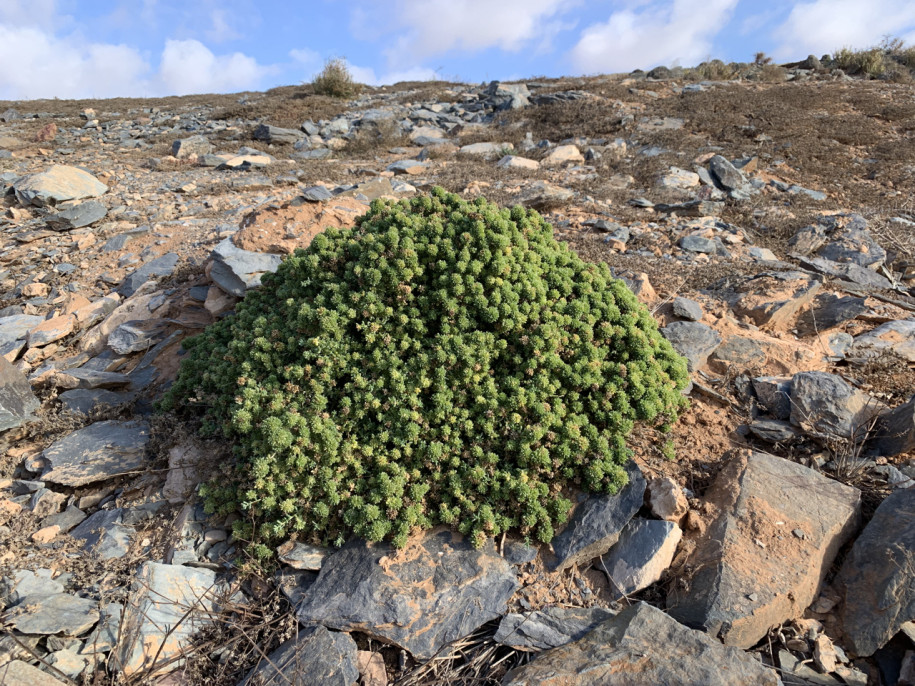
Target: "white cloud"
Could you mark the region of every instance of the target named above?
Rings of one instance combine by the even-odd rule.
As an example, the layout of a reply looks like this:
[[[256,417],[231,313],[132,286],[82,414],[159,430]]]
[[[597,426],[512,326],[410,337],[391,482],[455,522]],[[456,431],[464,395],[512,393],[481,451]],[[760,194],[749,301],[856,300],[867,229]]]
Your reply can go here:
[[[0,72],[0,98],[10,100],[36,98],[71,98],[170,95],[197,93],[226,92],[257,88],[265,76],[272,72],[273,68],[260,65],[256,60],[241,53],[216,55],[197,40],[166,41],[157,69],[135,48],[124,45],[87,42],[76,36],[59,37],[34,26],[15,26],[0,24],[0,64],[6,65]]]
[[[915,4],[910,0],[817,0],[796,4],[783,24],[772,34],[781,41],[775,51],[775,57],[782,60],[799,59],[809,54],[831,53],[842,47],[865,48],[877,44],[885,35],[897,36],[909,42],[915,41]]]
[[[155,80],[159,85],[159,92],[177,95],[196,93],[227,92],[255,88],[272,69],[259,65],[255,59],[238,52],[228,55],[217,56],[197,40],[167,40],[163,51],[159,71]]]
[[[391,71],[378,76],[374,69],[352,65],[347,65],[350,72],[356,82],[374,86],[392,84],[404,81],[422,81],[435,80],[438,76],[433,69],[421,67],[415,67],[408,69]]]
[[[212,10],[209,15],[211,26],[206,35],[209,40],[216,43],[224,42],[237,39],[244,36],[232,24],[229,19],[225,10],[219,9],[217,10]]]
[[[570,53],[573,64],[584,73],[628,71],[637,68],[650,68],[657,65],[696,64],[711,54],[713,37],[728,23],[738,0],[673,0],[673,2],[636,2],[630,7],[612,13],[606,22],[592,25],[583,30],[579,40]]]
[[[476,52],[491,48],[497,48],[514,53],[536,42],[541,42],[556,31],[556,23],[549,20],[563,13],[578,3],[567,0],[420,0],[398,0],[393,9],[395,31],[401,32],[394,42],[393,47],[384,51],[392,68],[402,69],[430,57],[452,51]],[[363,16],[357,23],[366,23],[367,18]]]

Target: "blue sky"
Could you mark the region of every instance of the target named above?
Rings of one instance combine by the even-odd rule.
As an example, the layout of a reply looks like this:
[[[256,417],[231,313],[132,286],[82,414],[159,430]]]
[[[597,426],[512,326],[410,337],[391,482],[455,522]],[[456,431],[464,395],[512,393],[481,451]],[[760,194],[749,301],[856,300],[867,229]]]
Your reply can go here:
[[[0,0],[0,99],[146,96],[255,90],[309,81],[329,57],[345,57],[358,81],[375,84],[438,78],[476,83],[487,80],[622,72],[659,65],[694,65],[712,56],[731,61],[751,61],[758,50],[780,61],[799,60],[811,53],[819,56],[842,47],[869,47],[889,34],[915,44],[915,0],[304,0],[297,2],[274,0]]]

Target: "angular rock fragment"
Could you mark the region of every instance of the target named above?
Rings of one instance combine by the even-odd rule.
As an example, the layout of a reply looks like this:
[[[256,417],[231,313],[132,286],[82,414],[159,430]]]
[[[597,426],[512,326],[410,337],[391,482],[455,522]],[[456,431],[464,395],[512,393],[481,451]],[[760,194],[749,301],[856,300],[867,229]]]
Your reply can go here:
[[[26,205],[47,206],[67,201],[101,196],[108,190],[107,186],[89,173],[79,168],[63,165],[54,165],[48,170],[25,176],[17,180],[12,186],[20,203]]]
[[[845,602],[842,612],[844,631],[853,652],[860,656],[869,656],[885,645],[906,623],[915,621],[915,487],[895,491],[885,499],[877,509],[872,519],[855,542],[840,572],[839,578],[844,588]]]
[[[863,438],[869,431],[874,417],[883,409],[883,405],[866,393],[855,388],[839,376],[823,372],[801,372],[794,376],[791,383],[791,423],[815,435],[842,438]]]
[[[79,636],[93,627],[99,619],[98,602],[88,598],[82,598],[66,593],[46,594],[41,592],[22,598],[18,604],[0,616],[0,621],[24,634]]]
[[[307,590],[296,614],[303,624],[320,624],[338,630],[357,630],[403,647],[421,661],[429,660],[446,644],[466,636],[480,626],[504,613],[507,601],[518,585],[514,570],[496,551],[491,540],[478,550],[450,531],[432,530],[421,535],[399,552],[387,544],[369,544],[356,538],[324,561],[317,582]]]
[[[170,275],[177,264],[179,257],[176,253],[167,253],[167,254],[152,260],[146,263],[126,277],[118,289],[118,293],[125,298],[132,296],[144,283],[150,280]]]
[[[357,645],[348,634],[333,632],[322,626],[299,628],[297,635],[280,646],[248,674],[239,686],[286,686],[290,684],[318,684],[329,686],[353,686],[359,677],[357,665]]]
[[[124,422],[112,421],[98,422],[76,431],[52,444],[41,455],[49,464],[41,477],[44,481],[75,487],[107,479],[142,468],[145,464],[145,449],[149,439],[149,425],[144,421],[133,420]]]
[[[23,374],[0,355],[0,432],[17,427],[32,419],[32,415],[40,406],[40,402],[31,390],[31,386]]]
[[[228,294],[242,298],[249,289],[259,287],[262,275],[269,272],[275,272],[282,260],[280,255],[251,252],[237,248],[230,238],[226,238],[214,249],[211,256],[213,260],[209,274],[215,283]]]
[[[629,595],[646,588],[660,579],[671,563],[682,535],[680,527],[675,522],[635,518],[623,529],[617,542],[603,558],[603,564],[613,581],[610,591],[612,597],[617,598]]]
[[[631,460],[625,467],[629,482],[616,494],[597,494],[587,496],[585,500],[577,505],[565,527],[552,539],[551,544],[557,559],[552,566],[552,571],[561,571],[575,564],[583,563],[605,553],[616,543],[622,530],[642,506],[646,485],[644,477],[636,464]]]
[[[211,152],[213,147],[206,137],[202,135],[195,135],[187,138],[173,141],[171,153],[176,159],[195,158],[201,155],[205,155]]]
[[[56,230],[62,231],[85,227],[99,221],[107,215],[107,208],[100,202],[91,200],[68,208],[48,217],[47,221],[50,226]]]
[[[749,316],[757,326],[771,329],[786,328],[792,324],[795,316],[801,308],[811,303],[822,287],[822,282],[801,272],[765,272],[749,280],[742,288],[742,295],[736,303],[734,309],[737,314]]]
[[[849,352],[849,356],[864,358],[874,357],[887,350],[910,362],[915,362],[915,318],[886,322],[867,333],[857,336]]]
[[[687,321],[676,321],[661,329],[661,333],[673,346],[678,353],[687,359],[689,371],[694,371],[704,366],[710,356],[722,342],[719,334],[708,326],[699,322]]]
[[[14,660],[0,666],[0,682],[6,686],[65,686],[64,682],[56,678],[47,672],[41,670],[21,660]]]
[[[271,143],[291,144],[301,140],[304,136],[302,132],[294,129],[289,129],[263,124],[255,129],[253,135],[256,140],[262,140]]]
[[[915,449],[915,395],[910,400],[896,408],[880,415],[872,436],[868,443],[868,447],[878,455],[888,457],[897,455]]]
[[[154,659],[164,664],[187,647],[189,638],[211,621],[215,598],[215,573],[207,570],[146,561],[137,572],[125,610],[120,637],[117,646],[117,667],[126,677],[145,669],[155,669]]]
[[[781,683],[777,674],[743,651],[722,645],[712,637],[679,624],[663,612],[645,603],[638,603],[627,608],[578,640],[543,653],[526,665],[508,672],[502,686],[672,686],[775,686]]]
[[[700,628],[727,644],[748,649],[765,636],[770,627],[801,615],[817,596],[821,583],[837,553],[857,529],[860,521],[860,491],[832,480],[802,465],[771,455],[744,451],[726,465],[705,498],[718,514],[686,564],[696,571],[687,581],[686,589],[673,587],[666,598],[670,614],[687,625]],[[802,538],[790,533],[796,530],[804,533]]]
[[[585,608],[553,606],[527,614],[510,613],[504,616],[501,621],[494,637],[495,642],[521,650],[541,651],[560,646],[581,638],[600,624],[616,615],[614,611],[599,607]]]

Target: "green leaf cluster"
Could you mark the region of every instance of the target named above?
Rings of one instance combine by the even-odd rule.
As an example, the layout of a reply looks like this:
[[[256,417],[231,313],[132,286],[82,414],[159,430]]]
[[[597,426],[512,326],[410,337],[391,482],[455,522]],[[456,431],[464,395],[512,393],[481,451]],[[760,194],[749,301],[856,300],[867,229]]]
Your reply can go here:
[[[206,502],[212,512],[244,511],[236,533],[268,545],[297,532],[299,537],[333,542],[351,534],[403,545],[411,531],[445,523],[480,543],[513,527],[526,537],[548,541],[569,512],[568,487],[612,493],[625,484],[626,438],[636,421],[670,422],[685,401],[680,392],[688,382],[685,362],[660,334],[650,314],[605,266],[586,263],[552,235],[552,229],[538,213],[521,208],[501,209],[481,199],[469,202],[438,188],[427,196],[397,202],[376,200],[352,230],[329,229],[286,260],[227,317],[184,344],[190,353],[160,407],[204,416],[204,430],[233,439],[237,458],[232,479],[206,485]]]

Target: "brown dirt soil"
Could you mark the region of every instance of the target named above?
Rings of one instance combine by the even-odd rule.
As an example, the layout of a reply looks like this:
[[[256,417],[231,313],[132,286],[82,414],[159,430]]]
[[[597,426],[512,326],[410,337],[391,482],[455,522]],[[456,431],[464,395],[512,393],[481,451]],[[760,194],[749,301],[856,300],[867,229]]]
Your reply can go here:
[[[366,205],[352,198],[343,197],[320,203],[307,203],[297,206],[277,206],[272,204],[256,209],[243,218],[239,231],[233,237],[233,243],[241,249],[259,252],[290,254],[297,248],[307,248],[315,236],[329,228],[348,228],[353,226],[356,219],[367,212]]]

